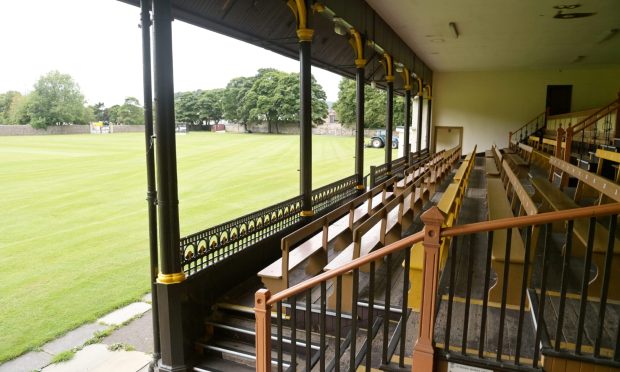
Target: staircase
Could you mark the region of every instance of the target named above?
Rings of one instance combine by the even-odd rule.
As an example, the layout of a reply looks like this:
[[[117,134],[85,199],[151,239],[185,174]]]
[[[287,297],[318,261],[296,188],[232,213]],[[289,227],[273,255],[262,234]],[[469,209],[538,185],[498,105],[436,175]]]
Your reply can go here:
[[[195,348],[202,356],[194,365],[193,370],[197,372],[212,371],[255,371],[255,319],[253,309],[241,306],[226,304],[218,304],[217,309],[205,322],[206,336],[195,343]],[[287,370],[291,367],[292,353],[290,334],[290,327],[284,326],[282,341],[283,347],[281,359],[282,370]],[[295,353],[298,366],[305,362],[306,345],[304,341],[297,340]],[[319,345],[311,342],[310,346],[311,354],[310,358],[312,367],[318,362]],[[272,364],[276,368],[278,357],[278,350],[272,350]],[[277,341],[277,337],[273,336],[273,341]]]

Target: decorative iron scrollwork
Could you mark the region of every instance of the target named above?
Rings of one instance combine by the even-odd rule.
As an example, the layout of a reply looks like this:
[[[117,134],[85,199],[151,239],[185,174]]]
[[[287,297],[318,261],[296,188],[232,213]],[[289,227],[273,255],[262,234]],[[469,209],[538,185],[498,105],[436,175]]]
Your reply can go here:
[[[357,192],[355,188],[357,180],[355,175],[353,175],[317,189],[312,192],[312,208],[315,213],[319,213],[324,210],[343,201],[355,196]]]
[[[275,205],[190,235],[181,239],[180,244],[180,257],[184,272],[189,276],[203,269],[272,235],[298,222],[301,209],[301,197],[298,196]]]
[[[301,202],[301,196],[296,197],[261,210],[188,236],[181,239],[180,244],[180,258],[184,272],[189,276],[198,272],[291,226],[300,222]],[[318,213],[349,199],[356,196],[356,178],[354,175],[312,191],[312,205],[314,213]]]

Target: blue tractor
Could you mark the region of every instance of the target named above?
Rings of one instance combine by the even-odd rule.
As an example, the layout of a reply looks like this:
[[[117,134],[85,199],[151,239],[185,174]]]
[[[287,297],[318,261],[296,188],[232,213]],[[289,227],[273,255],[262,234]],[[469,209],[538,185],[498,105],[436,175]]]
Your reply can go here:
[[[384,130],[377,130],[374,136],[372,137],[371,138],[370,143],[366,144],[366,147],[378,148],[382,148],[385,147],[386,141],[386,131]],[[392,136],[392,149],[397,149],[399,144],[397,136]]]

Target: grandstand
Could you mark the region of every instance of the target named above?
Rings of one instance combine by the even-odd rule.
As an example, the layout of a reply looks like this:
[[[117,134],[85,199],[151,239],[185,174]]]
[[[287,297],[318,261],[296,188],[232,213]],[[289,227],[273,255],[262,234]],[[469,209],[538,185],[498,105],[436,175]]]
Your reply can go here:
[[[404,370],[608,371],[620,369],[620,245],[616,218],[620,210],[619,138],[620,39],[617,35],[620,4],[614,0],[583,3],[473,1],[298,0],[122,0],[142,8],[145,102],[151,102],[151,89],[155,91],[157,173],[152,152],[147,153],[154,304],[155,357],[160,371],[299,370]],[[172,18],[243,40],[300,61],[300,194],[295,198],[184,237],[179,237],[171,35]],[[310,71],[314,65],[357,81],[356,156],[350,176],[312,191],[310,96]],[[392,160],[391,136],[386,136],[385,162],[363,175],[364,90],[386,89],[388,114],[392,111],[394,94],[405,96],[405,156]],[[148,145],[152,132],[151,108],[146,105]],[[387,114],[386,133],[394,132],[393,117]]]

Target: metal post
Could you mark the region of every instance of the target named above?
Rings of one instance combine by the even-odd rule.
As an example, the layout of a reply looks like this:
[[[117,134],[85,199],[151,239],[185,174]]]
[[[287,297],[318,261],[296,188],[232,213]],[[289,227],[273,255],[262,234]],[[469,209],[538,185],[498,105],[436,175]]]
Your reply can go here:
[[[417,129],[416,150],[417,152],[421,151],[422,130],[423,110],[423,100],[424,102],[423,95],[420,88],[420,90],[418,93],[418,112]]]
[[[403,153],[407,158],[409,162],[410,156],[410,137],[411,115],[411,88],[405,90],[404,117],[404,136]]]
[[[620,138],[620,103],[617,107],[616,113],[616,117],[615,128],[614,138]],[[619,104],[620,102],[620,90],[617,94],[617,100]],[[615,147],[615,143],[612,142],[612,143]]]
[[[301,217],[310,217],[314,215],[311,198],[312,188],[312,136],[311,99],[311,45],[313,34],[313,30],[305,27],[300,27],[297,31],[299,42],[300,80],[300,193],[302,196],[302,206]],[[304,5],[308,10],[310,7],[304,1]],[[306,18],[303,25],[307,24]]]
[[[385,162],[387,165],[387,172],[388,176],[391,176],[392,148],[392,143],[393,121],[393,100],[394,90],[393,75],[391,81],[386,75],[387,81],[387,87],[386,120],[385,152]]]
[[[427,127],[426,134],[426,147],[430,152],[431,146],[430,147],[431,131],[431,115],[432,111],[431,109],[432,99],[429,92],[429,95],[427,103],[427,124],[426,129]],[[430,92],[430,87],[429,90]]]
[[[556,157],[559,159],[563,159],[562,156],[562,145],[563,139],[565,132],[561,126],[557,130],[556,139],[556,143],[554,155]],[[548,181],[553,182],[555,170],[555,167],[551,165],[550,167],[550,171]]]
[[[158,271],[157,218],[155,174],[153,124],[152,101],[151,60],[150,35],[150,27],[151,23],[150,14],[151,4],[152,0],[141,0],[140,4],[141,10],[141,24],[143,68],[144,115],[145,131],[146,159],[147,189],[148,220],[149,228],[149,241],[151,293],[152,320],[153,334],[153,360],[149,367],[149,371],[153,371],[160,356],[160,347],[158,317],[158,307],[156,283]]]
[[[423,267],[422,300],[420,311],[420,316],[419,337],[414,346],[412,358],[412,371],[434,371],[434,355],[433,338],[435,315],[435,308],[438,279],[439,264],[441,241],[441,227],[445,219],[445,217],[437,207],[433,206],[426,212],[421,217],[424,224],[424,260]]]
[[[180,235],[179,230],[178,196],[177,181],[174,100],[172,44],[171,33],[171,0],[158,0],[153,3],[154,27],[154,57],[156,109],[156,139],[158,202],[159,232],[159,253],[161,259],[159,281],[163,283],[184,278],[180,265],[179,246]],[[179,278],[171,278],[175,274]]]
[[[171,7],[171,0],[156,0],[153,4],[154,82],[156,117],[156,125],[157,197],[157,204],[159,235],[159,272],[157,280],[161,356],[159,370],[168,372],[185,371],[184,343],[181,307],[181,290],[180,283],[184,282],[185,276],[181,268],[179,249],[179,223],[175,131],[172,41],[171,24],[172,20]]]
[[[357,67],[356,74],[356,116],[355,159],[355,171],[357,178],[357,188],[360,192],[364,190],[363,180],[364,158],[364,110],[365,88],[365,71],[364,67]]]

